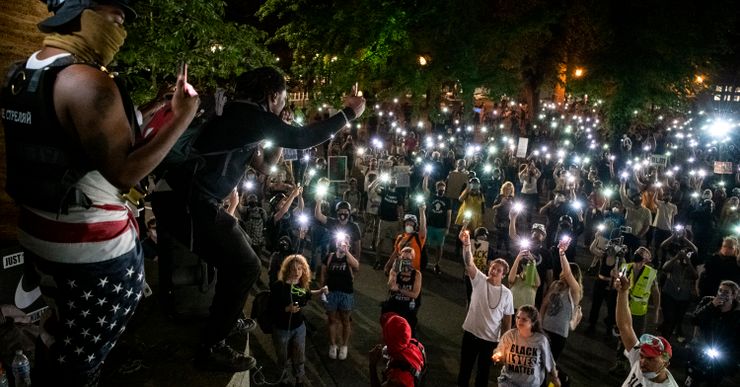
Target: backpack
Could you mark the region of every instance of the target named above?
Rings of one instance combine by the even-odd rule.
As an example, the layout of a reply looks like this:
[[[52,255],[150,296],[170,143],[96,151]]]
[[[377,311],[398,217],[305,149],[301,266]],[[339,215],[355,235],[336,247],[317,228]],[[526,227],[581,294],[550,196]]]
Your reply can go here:
[[[251,314],[251,318],[257,322],[261,330],[266,334],[272,334],[273,328],[273,321],[269,311],[271,290],[262,290],[256,294],[253,300]]]
[[[386,368],[393,368],[408,372],[414,377],[414,387],[419,387],[424,386],[426,371],[427,373],[427,360],[424,346],[417,340],[412,338],[410,341],[411,344],[416,346],[419,351],[421,352],[423,361],[420,369],[415,369],[406,361],[399,359],[393,359],[389,361]]]

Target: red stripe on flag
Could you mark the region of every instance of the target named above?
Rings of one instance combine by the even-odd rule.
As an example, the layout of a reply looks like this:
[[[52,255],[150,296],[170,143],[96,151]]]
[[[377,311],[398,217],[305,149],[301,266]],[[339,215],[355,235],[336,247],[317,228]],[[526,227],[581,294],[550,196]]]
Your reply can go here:
[[[129,219],[125,219],[114,221],[107,221],[92,223],[67,223],[48,219],[40,216],[30,211],[23,209],[19,221],[19,228],[30,235],[34,237],[45,241],[59,243],[73,243],[96,242],[108,241],[117,237],[129,230]]]

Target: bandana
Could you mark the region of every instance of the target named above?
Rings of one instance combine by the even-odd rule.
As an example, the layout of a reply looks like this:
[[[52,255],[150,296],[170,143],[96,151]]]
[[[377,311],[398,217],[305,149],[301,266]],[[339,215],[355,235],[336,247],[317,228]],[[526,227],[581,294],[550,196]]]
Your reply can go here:
[[[67,34],[51,33],[46,36],[43,43],[46,46],[58,48],[69,52],[79,59],[85,62],[105,66],[111,63],[123,44],[127,34],[123,27],[110,21],[100,14],[87,8],[80,16],[80,30]]]

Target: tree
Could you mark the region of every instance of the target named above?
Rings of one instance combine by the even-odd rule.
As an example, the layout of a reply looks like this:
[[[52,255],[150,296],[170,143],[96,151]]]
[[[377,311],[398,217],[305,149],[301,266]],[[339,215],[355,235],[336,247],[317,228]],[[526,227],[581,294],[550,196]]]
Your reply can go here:
[[[225,1],[177,0],[147,0],[137,2],[135,6],[139,16],[136,21],[127,27],[128,35],[125,45],[118,57],[118,65],[126,75],[135,101],[142,102],[155,96],[161,88],[174,84],[175,76],[180,63],[185,60],[189,66],[189,80],[200,90],[207,90],[223,84],[242,72],[252,68],[273,63],[275,59],[264,46],[265,33],[250,26],[224,21]]]

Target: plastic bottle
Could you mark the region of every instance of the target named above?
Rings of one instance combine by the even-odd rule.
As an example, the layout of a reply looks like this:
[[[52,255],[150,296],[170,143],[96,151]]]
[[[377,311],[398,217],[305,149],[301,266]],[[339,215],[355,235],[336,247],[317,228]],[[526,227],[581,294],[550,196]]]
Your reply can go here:
[[[0,387],[9,387],[9,383],[6,372],[2,365],[2,363],[0,363]]]
[[[532,260],[529,260],[526,265],[525,268],[525,283],[529,286],[534,286],[536,282],[536,278],[537,270],[536,266]]]
[[[31,367],[28,358],[24,355],[22,350],[16,350],[14,358],[12,364],[12,370],[15,381],[15,387],[24,387],[31,386]]]

